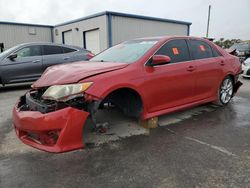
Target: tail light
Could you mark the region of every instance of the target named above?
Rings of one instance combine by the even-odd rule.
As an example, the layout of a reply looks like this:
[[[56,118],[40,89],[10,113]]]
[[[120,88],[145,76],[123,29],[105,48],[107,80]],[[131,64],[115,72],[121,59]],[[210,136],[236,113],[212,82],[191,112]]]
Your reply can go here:
[[[90,59],[94,57],[95,55],[92,53],[90,52],[86,54],[87,58]]]

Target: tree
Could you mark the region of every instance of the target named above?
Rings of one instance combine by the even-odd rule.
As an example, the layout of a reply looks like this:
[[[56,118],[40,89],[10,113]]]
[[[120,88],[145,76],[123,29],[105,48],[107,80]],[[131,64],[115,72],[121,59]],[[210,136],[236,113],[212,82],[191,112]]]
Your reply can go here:
[[[226,40],[223,38],[221,38],[217,41],[215,41],[215,45],[216,44],[221,47],[225,49],[226,48],[228,48],[232,46],[233,44],[242,42],[242,40],[238,39],[230,39],[232,40],[226,39]]]

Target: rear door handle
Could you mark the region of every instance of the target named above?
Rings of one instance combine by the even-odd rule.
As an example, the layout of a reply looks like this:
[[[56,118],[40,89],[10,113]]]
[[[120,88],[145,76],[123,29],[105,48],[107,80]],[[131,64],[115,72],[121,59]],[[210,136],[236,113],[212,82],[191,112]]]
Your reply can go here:
[[[39,60],[36,60],[32,61],[32,63],[38,63],[42,61]]]
[[[221,60],[220,65],[224,66],[226,64],[224,63],[226,62],[222,61]]]
[[[191,72],[195,70],[196,68],[194,66],[190,66],[187,68],[188,69],[186,70]]]

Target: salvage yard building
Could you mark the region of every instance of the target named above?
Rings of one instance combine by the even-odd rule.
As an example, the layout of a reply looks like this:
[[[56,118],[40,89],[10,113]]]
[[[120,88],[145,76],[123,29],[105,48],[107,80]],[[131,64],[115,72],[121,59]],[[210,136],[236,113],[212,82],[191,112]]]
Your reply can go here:
[[[20,43],[33,42],[41,41],[42,42],[52,42],[73,45],[83,47],[90,50],[94,53],[98,53],[103,50],[114,45],[126,40],[137,38],[150,36],[173,35],[189,35],[191,22],[179,21],[152,17],[129,14],[107,11],[99,13],[53,26],[5,22],[0,22],[0,43],[3,43],[5,50]]]

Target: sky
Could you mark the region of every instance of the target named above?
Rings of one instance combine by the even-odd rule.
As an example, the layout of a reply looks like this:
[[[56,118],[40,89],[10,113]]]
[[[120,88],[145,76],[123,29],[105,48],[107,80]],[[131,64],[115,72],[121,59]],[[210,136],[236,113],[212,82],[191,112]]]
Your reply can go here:
[[[250,0],[170,0],[41,0],[0,0],[0,21],[20,22],[24,23],[45,24],[53,25],[61,23],[107,10],[112,11],[156,17],[178,20],[192,22],[190,33],[190,35],[204,37],[206,34],[206,30],[208,10],[208,6],[211,5],[211,13],[209,37],[217,38],[250,40]]]

